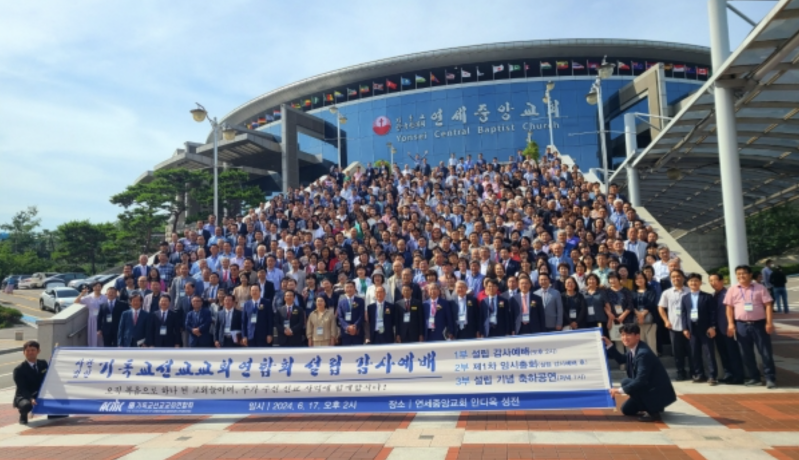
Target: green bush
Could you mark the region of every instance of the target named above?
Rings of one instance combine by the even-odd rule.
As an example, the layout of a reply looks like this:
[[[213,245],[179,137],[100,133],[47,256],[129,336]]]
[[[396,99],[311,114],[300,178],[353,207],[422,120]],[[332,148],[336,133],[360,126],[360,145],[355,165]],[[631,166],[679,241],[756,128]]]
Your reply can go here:
[[[0,329],[3,328],[11,327],[21,322],[22,313],[18,310],[11,308],[0,306]]]
[[[388,161],[386,160],[380,159],[382,160],[377,160],[374,164],[375,168],[389,167],[390,165]]]
[[[538,144],[534,141],[529,141],[527,146],[522,153],[525,158],[538,162],[540,157],[539,148]]]

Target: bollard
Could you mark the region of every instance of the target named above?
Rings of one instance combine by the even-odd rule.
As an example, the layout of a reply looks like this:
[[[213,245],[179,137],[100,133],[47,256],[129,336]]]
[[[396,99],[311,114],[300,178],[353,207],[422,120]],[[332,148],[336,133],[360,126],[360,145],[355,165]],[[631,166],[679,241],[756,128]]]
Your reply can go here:
[[[15,340],[18,341],[23,341],[24,339],[24,332],[21,330],[16,330],[15,333]]]

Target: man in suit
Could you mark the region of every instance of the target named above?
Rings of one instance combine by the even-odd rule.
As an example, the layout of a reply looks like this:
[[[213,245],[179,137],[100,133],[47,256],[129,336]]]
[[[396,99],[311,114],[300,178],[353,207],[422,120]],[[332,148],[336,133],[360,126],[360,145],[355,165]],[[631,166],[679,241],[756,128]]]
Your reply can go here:
[[[266,299],[262,297],[259,285],[255,284],[250,287],[250,294],[251,300],[245,302],[242,313],[243,323],[243,345],[250,347],[271,347],[273,339],[274,318],[274,314],[272,310],[271,299]]]
[[[232,294],[227,294],[224,299],[223,304],[223,309],[218,312],[217,325],[217,330],[215,334],[215,348],[231,348],[240,346],[242,337],[242,317],[241,313],[233,308],[235,301]]]
[[[620,265],[627,267],[628,273],[633,274],[640,270],[639,261],[637,254],[624,248],[624,243],[621,239],[617,239],[614,243],[613,248],[614,254],[618,257]]]
[[[709,281],[715,292],[714,297],[716,304],[717,332],[718,331],[714,339],[721,361],[722,367],[724,370],[724,375],[719,381],[726,384],[743,384],[744,380],[743,364],[738,344],[734,337],[728,337],[725,332],[728,328],[727,310],[724,301],[727,292],[722,276],[717,273],[709,275]]]
[[[159,304],[159,310],[150,312],[147,327],[147,343],[149,347],[168,348],[180,348],[183,342],[181,336],[182,320],[182,315],[170,310],[171,299],[166,293],[160,297]]]
[[[519,282],[519,293],[515,295],[511,298],[511,316],[514,321],[514,331],[515,335],[542,333],[546,331],[546,324],[543,300],[531,291],[532,287],[532,282],[528,276],[524,275],[520,275]]]
[[[450,339],[459,339],[457,340],[480,338],[484,337],[481,326],[481,322],[480,305],[475,297],[468,294],[468,286],[465,281],[461,280],[456,282],[455,287],[455,296],[449,301],[452,308],[451,316],[454,318],[454,329],[448,332]]]
[[[123,274],[115,280],[114,286],[118,292],[123,290],[125,287],[125,277],[132,276],[133,270],[133,264],[125,264],[123,268]]]
[[[716,334],[717,319],[716,314],[716,303],[711,295],[701,291],[702,277],[697,273],[691,273],[688,277],[688,285],[691,292],[682,298],[681,315],[684,336],[688,339],[690,344],[693,368],[693,383],[699,383],[707,381],[709,385],[713,386],[717,384],[717,366],[713,341]],[[703,360],[703,353],[708,365],[709,378],[706,378]]]
[[[292,290],[288,290],[283,293],[283,302],[282,306],[277,308],[274,314],[276,318],[274,322],[278,332],[277,341],[279,346],[284,347],[300,347],[304,346],[305,324],[306,319],[304,306],[297,305],[296,298],[296,293]]]
[[[395,329],[394,320],[396,313],[394,312],[395,306],[386,301],[386,292],[385,287],[381,285],[375,288],[375,296],[376,302],[371,304],[367,307],[366,320],[366,343],[381,344],[390,344],[395,342]]]
[[[639,421],[646,422],[660,421],[662,413],[666,407],[676,401],[676,395],[666,370],[654,351],[645,343],[640,340],[640,327],[636,324],[622,324],[621,329],[621,337],[623,343],[628,350],[626,354],[620,353],[608,338],[602,337],[609,357],[614,359],[620,364],[626,364],[627,378],[623,379],[620,387],[610,389],[610,395],[614,398],[618,395],[629,395],[629,399],[622,406],[622,413],[627,416],[639,416]]]
[[[160,303],[160,298],[162,294],[161,289],[161,285],[159,281],[151,281],[150,286],[151,292],[147,293],[142,293],[143,297],[142,309],[146,312],[154,312],[158,310]]]
[[[204,304],[202,297],[196,295],[191,299],[192,309],[185,318],[184,327],[188,334],[188,348],[209,348],[213,346],[214,342],[214,331],[211,330],[212,322],[211,311],[203,306]]]
[[[512,259],[511,259],[509,250],[506,246],[500,249],[500,259],[499,263],[504,267],[506,275],[507,277],[515,276],[521,269],[520,263]]]
[[[563,323],[563,310],[561,294],[555,289],[551,288],[551,282],[548,274],[539,274],[538,279],[540,287],[535,293],[541,299],[545,317],[545,326],[547,331],[561,330]]]
[[[421,299],[413,298],[413,285],[407,284],[401,287],[401,295],[395,303],[395,323],[397,326],[395,339],[397,343],[403,343],[422,342],[424,338],[424,311],[422,305]]]
[[[18,409],[20,414],[19,423],[23,425],[28,425],[28,415],[37,403],[36,399],[42,384],[45,378],[48,367],[47,361],[38,359],[40,348],[40,344],[32,339],[24,344],[23,349],[23,353],[25,357],[25,361],[18,365],[13,372],[13,379],[16,385],[16,389],[13,401],[13,406]]]
[[[502,337],[510,335],[513,331],[513,324],[511,314],[511,308],[507,301],[498,294],[498,282],[494,279],[488,279],[485,284],[486,296],[482,301],[480,305],[481,319],[481,333],[486,337]]]
[[[134,291],[130,296],[129,300],[131,308],[124,312],[121,317],[117,334],[119,347],[139,347],[146,346],[146,326],[149,313],[141,309],[142,305],[143,299],[140,291]]]
[[[454,324],[451,313],[452,309],[448,301],[441,296],[441,288],[437,282],[427,284],[429,299],[423,303],[423,307],[425,320],[425,333],[424,342],[445,341],[445,330],[450,333],[454,330]]]
[[[151,267],[147,265],[148,259],[147,255],[143,254],[139,258],[139,264],[132,268],[132,272],[133,276],[138,280],[142,276],[146,278],[148,275]]]
[[[102,304],[100,308],[98,329],[103,339],[103,342],[106,347],[117,347],[117,335],[119,327],[119,323],[123,312],[130,308],[127,303],[118,299],[117,296],[118,292],[115,286],[111,286],[106,290],[107,303]]]
[[[257,273],[257,279],[255,283],[252,283],[253,285],[257,284],[259,287],[261,298],[269,300],[271,304],[274,304],[275,292],[275,287],[273,283],[267,279],[266,274],[266,268],[260,268]]]
[[[192,298],[196,295],[202,295],[197,293],[195,287],[198,283],[190,279],[183,284],[183,291],[177,292],[177,297],[173,299],[172,311],[174,312],[177,317],[181,331],[182,343],[184,347],[188,347],[189,334],[183,325],[188,314],[192,309]]]
[[[364,341],[364,328],[365,306],[363,298],[356,296],[356,286],[354,281],[350,280],[345,283],[345,295],[339,298],[339,302],[337,312],[338,323],[341,330],[341,344],[345,346],[350,345],[362,345]]]

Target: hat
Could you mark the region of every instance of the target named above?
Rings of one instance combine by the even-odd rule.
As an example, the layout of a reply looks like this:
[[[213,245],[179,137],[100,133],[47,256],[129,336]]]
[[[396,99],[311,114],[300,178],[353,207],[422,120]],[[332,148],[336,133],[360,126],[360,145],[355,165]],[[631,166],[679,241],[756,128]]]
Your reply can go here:
[[[385,276],[381,267],[376,267],[371,276],[371,277],[374,281],[374,277],[377,275],[381,276],[382,280],[385,281]]]

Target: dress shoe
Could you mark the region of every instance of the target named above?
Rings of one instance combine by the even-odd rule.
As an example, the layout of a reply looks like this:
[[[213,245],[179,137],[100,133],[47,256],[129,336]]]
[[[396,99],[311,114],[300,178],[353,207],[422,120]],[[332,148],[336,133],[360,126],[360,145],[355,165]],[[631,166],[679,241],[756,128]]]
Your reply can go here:
[[[718,382],[724,384],[728,384],[732,381],[734,380],[733,376],[727,375],[722,378],[718,379]]]
[[[20,415],[19,422],[20,425],[28,425],[28,416],[26,415]]]
[[[732,385],[742,385],[744,384],[744,380],[742,379],[732,379],[726,382],[725,383],[725,384]]]
[[[777,387],[776,382],[775,382],[771,380],[767,380],[766,384],[766,388],[769,389],[774,389]]]
[[[660,415],[659,413],[651,414],[648,413],[639,417],[638,416],[638,421],[643,422],[657,422],[662,420]]]
[[[707,378],[703,376],[695,376],[692,378],[692,382],[695,383],[703,383],[707,381]]]
[[[759,380],[751,379],[750,380],[746,380],[744,383],[745,386],[761,386],[762,384],[763,383]]]
[[[688,380],[687,376],[678,374],[675,380],[675,381],[680,382]]]
[[[713,378],[709,378],[707,381],[707,383],[711,386],[716,386],[718,382],[714,379]]]

